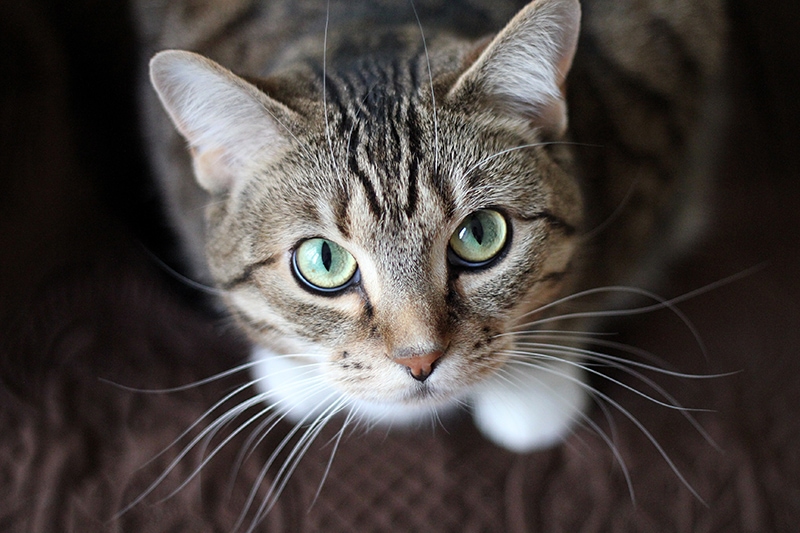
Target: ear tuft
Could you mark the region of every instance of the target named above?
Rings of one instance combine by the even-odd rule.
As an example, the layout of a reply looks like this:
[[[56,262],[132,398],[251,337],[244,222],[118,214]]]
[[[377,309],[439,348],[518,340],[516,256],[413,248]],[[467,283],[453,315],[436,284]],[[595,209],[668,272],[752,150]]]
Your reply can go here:
[[[213,193],[225,192],[247,177],[247,169],[254,164],[277,158],[289,144],[284,124],[290,119],[291,111],[268,97],[254,86],[209,59],[191,52],[168,50],[156,54],[150,62],[151,82],[174,125],[190,145],[197,180],[202,187]]]
[[[488,45],[452,88],[448,97],[456,100],[474,95],[504,114],[529,120],[533,126],[553,135],[562,135],[566,129],[567,119],[563,88],[577,46],[581,12],[578,0],[536,0],[522,9]]]

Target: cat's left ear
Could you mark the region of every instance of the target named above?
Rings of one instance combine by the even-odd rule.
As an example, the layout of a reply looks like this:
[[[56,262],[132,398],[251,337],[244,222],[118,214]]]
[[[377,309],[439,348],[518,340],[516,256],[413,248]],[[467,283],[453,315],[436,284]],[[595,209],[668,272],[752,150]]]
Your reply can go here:
[[[581,10],[578,0],[535,0],[522,9],[482,51],[475,61],[460,77],[449,92],[448,98],[455,102],[478,100],[504,114],[528,120],[532,125],[548,134],[557,136],[563,134],[567,125],[566,103],[564,97],[564,83],[576,49],[580,25]]]
[[[289,145],[289,133],[285,125],[297,121],[294,112],[269,97],[256,87],[214,62],[200,55],[185,51],[169,50],[156,54],[150,63],[151,81],[163,105],[175,126],[189,143],[196,177],[199,184],[212,193],[227,192],[245,179],[254,166],[277,159]]]

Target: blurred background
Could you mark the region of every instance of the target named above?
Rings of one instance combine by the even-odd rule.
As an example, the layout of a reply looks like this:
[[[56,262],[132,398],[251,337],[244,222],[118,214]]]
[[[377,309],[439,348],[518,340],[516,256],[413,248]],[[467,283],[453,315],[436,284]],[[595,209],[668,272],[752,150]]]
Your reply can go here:
[[[113,394],[99,385],[98,376],[150,387],[180,383],[227,368],[242,358],[241,343],[211,315],[193,310],[196,296],[154,263],[145,248],[171,262],[172,237],[165,224],[144,157],[136,108],[137,69],[140,61],[126,2],[107,0],[0,0],[0,389],[0,530],[57,531],[70,490],[82,491],[82,502],[100,502],[99,489],[148,459],[146,450],[134,457],[124,449],[157,432],[162,448],[180,433],[161,430],[143,405],[124,446],[114,435],[113,413],[102,411],[103,395]],[[666,481],[670,494],[683,490],[656,454],[636,451],[636,436],[625,448],[625,431],[634,432],[629,421],[619,420],[623,452],[645,497],[625,515],[642,529],[677,519],[667,511],[673,504],[696,516],[675,531],[791,531],[800,523],[800,238],[800,19],[795,1],[729,0],[732,34],[730,57],[730,118],[716,178],[712,223],[705,242],[674,271],[664,296],[681,294],[758,266],[743,278],[687,301],[680,307],[694,323],[707,347],[707,363],[681,325],[658,314],[634,320],[624,334],[625,341],[667,355],[676,368],[691,372],[739,371],[734,377],[691,384],[680,398],[716,413],[698,417],[726,453],[707,448],[697,433],[681,437],[653,406],[626,399],[693,480],[710,505],[665,500],[645,477]],[[411,519],[411,504],[400,502],[393,508],[409,530],[433,516],[455,531],[476,516],[441,511],[466,505],[436,499]],[[443,445],[429,435],[422,439],[388,439],[387,449],[403,448],[408,468],[425,468]],[[505,531],[568,520],[523,509],[520,519],[499,501],[502,519],[485,514]],[[59,449],[64,461],[51,472],[71,472],[83,485],[55,484],[37,478],[32,457],[52,458]],[[572,494],[573,508],[616,498],[631,507],[624,482],[617,480],[614,490],[587,487]],[[356,458],[367,475],[378,476],[380,458],[360,455],[368,440],[341,452],[339,479]],[[525,464],[532,470],[545,465],[551,485],[582,472],[568,472],[566,455],[550,455]],[[296,514],[311,530],[330,519],[332,491],[324,491],[312,514]],[[515,459],[507,456],[482,474],[502,486]],[[345,521],[330,530],[382,523],[361,517],[361,522]],[[122,464],[106,469],[112,440]],[[594,505],[608,514],[597,522],[597,531],[611,523],[612,509]],[[645,463],[662,465],[653,477],[642,474]],[[435,478],[428,481],[431,492],[447,493]],[[309,487],[316,488],[320,472],[311,468]],[[477,474],[459,471],[465,484]],[[160,450],[155,438],[142,449]],[[184,416],[187,426],[202,408]],[[543,495],[530,485],[526,495]],[[110,526],[93,521],[98,531]],[[59,388],[69,377],[71,389]],[[110,518],[106,509],[95,513]]]

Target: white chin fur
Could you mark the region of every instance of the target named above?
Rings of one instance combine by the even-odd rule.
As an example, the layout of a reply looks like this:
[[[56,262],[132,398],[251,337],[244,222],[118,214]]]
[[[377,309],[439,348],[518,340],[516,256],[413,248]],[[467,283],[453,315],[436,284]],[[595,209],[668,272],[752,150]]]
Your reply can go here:
[[[544,370],[529,366],[509,364],[501,371],[504,375],[490,379],[478,386],[471,396],[474,422],[481,432],[489,439],[500,446],[515,452],[524,453],[551,446],[563,440],[588,403],[588,397],[581,383],[580,369],[567,363],[547,363],[548,369]]]
[[[588,398],[581,384],[580,370],[572,364],[550,364],[548,370],[519,365],[508,365],[503,371],[503,377],[492,378],[477,386],[470,397],[475,425],[488,439],[513,452],[524,453],[554,445],[563,439],[588,402]],[[334,404],[338,402],[345,412],[353,412],[356,420],[369,425],[408,426],[419,425],[455,409],[455,402],[448,406],[412,406],[397,404],[384,404],[350,398],[344,401],[346,395],[329,385],[317,364],[300,362],[296,359],[276,354],[262,347],[255,346],[251,353],[251,360],[256,363],[252,369],[256,389],[265,396],[267,402],[295,422],[311,422],[321,416],[331,415]]]
[[[256,345],[251,352],[250,358],[255,364],[252,368],[255,389],[266,397],[266,402],[295,422],[311,422],[318,417],[332,414],[333,405],[338,402],[343,408],[343,413],[352,412],[356,420],[368,424],[378,424],[390,426],[403,426],[418,425],[446,412],[451,407],[414,406],[398,404],[385,404],[350,398],[330,385],[318,364],[305,362],[278,354]]]

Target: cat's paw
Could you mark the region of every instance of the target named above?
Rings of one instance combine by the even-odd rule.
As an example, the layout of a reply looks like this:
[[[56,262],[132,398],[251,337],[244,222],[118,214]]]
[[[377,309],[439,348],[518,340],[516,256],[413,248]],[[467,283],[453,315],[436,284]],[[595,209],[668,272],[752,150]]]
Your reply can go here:
[[[548,364],[547,370],[531,366],[509,365],[503,369],[501,374],[478,387],[471,397],[474,422],[484,436],[498,445],[515,452],[524,453],[548,447],[558,443],[569,433],[573,424],[589,403],[580,369],[573,364]]]

